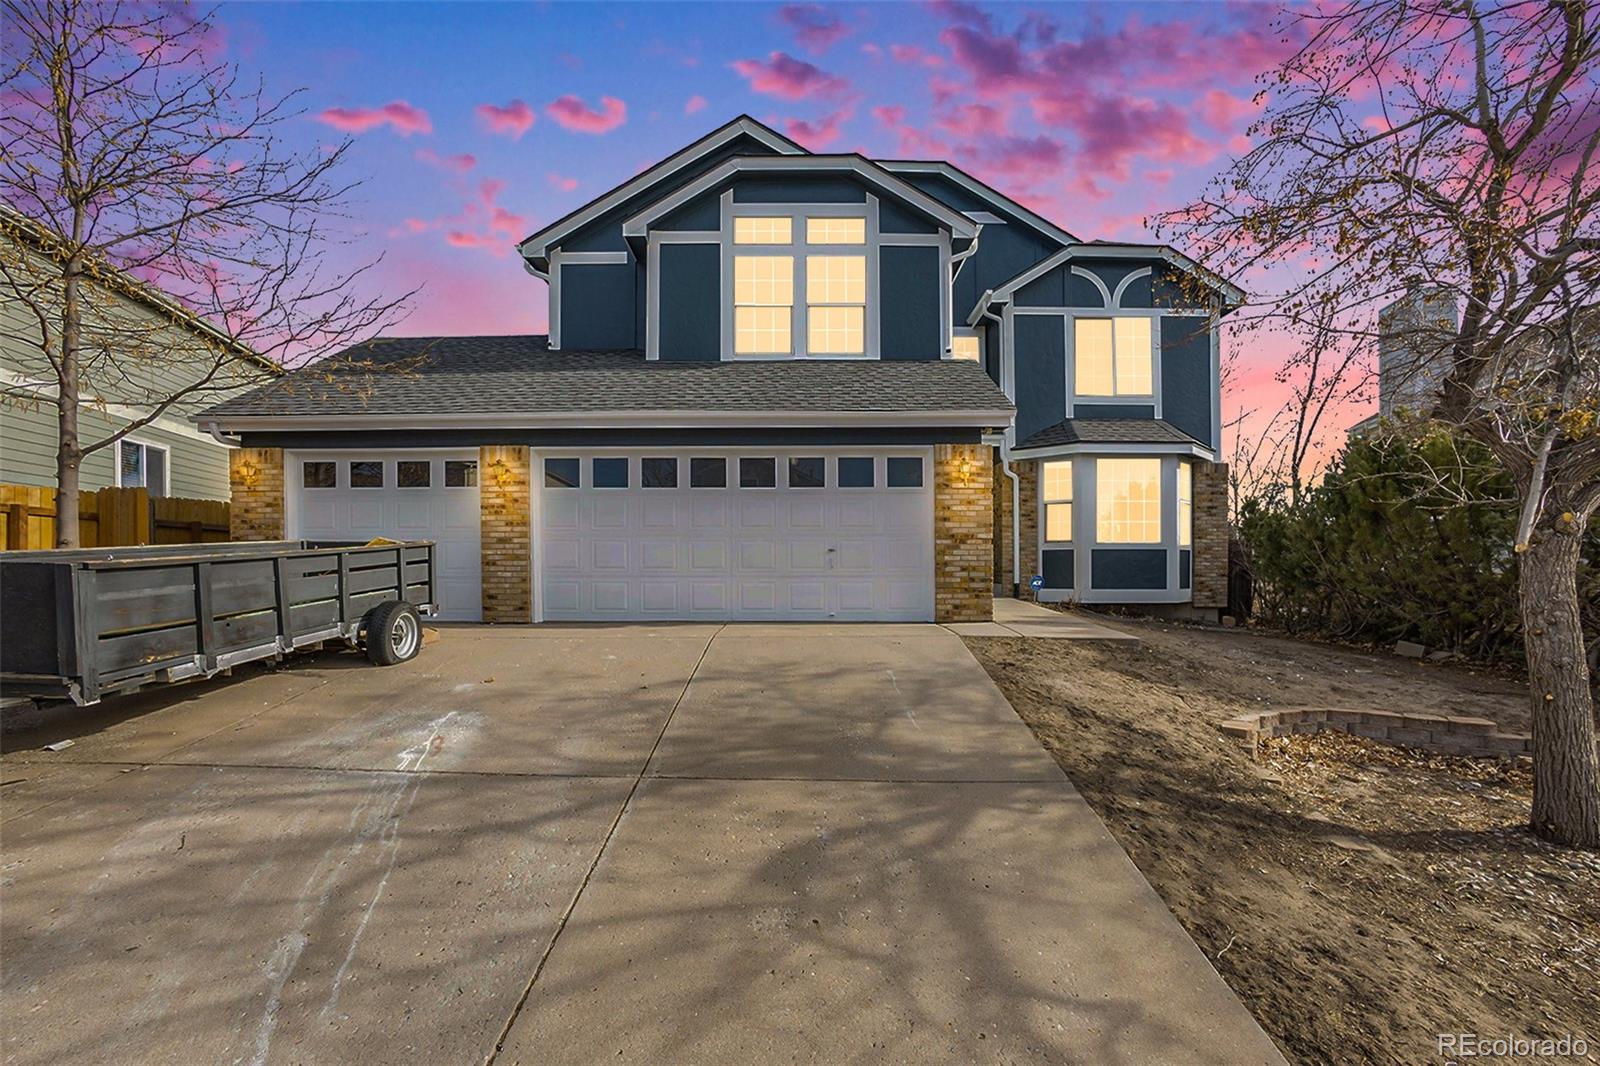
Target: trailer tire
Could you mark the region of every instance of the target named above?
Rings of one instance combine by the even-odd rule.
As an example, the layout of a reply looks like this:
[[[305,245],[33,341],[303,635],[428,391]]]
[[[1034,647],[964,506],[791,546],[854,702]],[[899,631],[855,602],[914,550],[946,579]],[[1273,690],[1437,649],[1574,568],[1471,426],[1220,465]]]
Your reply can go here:
[[[365,651],[370,661],[379,666],[389,666],[408,661],[418,655],[422,642],[422,628],[420,615],[411,604],[401,601],[387,601],[372,609],[365,618]]]

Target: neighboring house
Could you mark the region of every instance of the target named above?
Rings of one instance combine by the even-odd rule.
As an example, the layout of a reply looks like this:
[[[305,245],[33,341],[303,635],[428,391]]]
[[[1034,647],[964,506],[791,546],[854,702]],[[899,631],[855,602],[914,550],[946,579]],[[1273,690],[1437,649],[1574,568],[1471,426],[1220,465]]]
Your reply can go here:
[[[377,366],[421,363],[408,373],[369,372],[363,382],[306,372],[212,408],[199,422],[242,439],[234,492],[237,535],[357,539],[381,534],[439,540],[445,617],[488,620],[661,619],[975,620],[990,617],[992,596],[1043,578],[1042,599],[1156,604],[1214,615],[1225,599],[1227,534],[1219,417],[1217,319],[1243,295],[1164,246],[1087,243],[945,162],[872,161],[855,154],[816,154],[742,116],[520,243],[525,269],[550,282],[549,336],[387,338],[352,354]]]
[[[1435,287],[1414,287],[1404,296],[1379,311],[1378,360],[1379,411],[1351,426],[1347,432],[1354,437],[1374,430],[1382,421],[1403,413],[1427,416],[1439,399],[1439,391],[1449,366],[1449,354],[1441,349],[1460,329],[1456,295],[1448,289]]]
[[[153,495],[227,500],[230,494],[228,445],[195,427],[192,414],[231,394],[260,384],[279,372],[273,363],[232,340],[164,294],[122,272],[100,266],[84,284],[83,364],[81,374],[80,441],[93,444],[149,416],[162,402],[191,388],[195,390],[116,442],[84,456],[80,470],[80,489],[93,490],[109,486],[143,486]],[[0,483],[54,487],[57,473],[58,421],[55,374],[44,353],[37,313],[44,312],[59,329],[59,269],[49,260],[56,242],[47,228],[0,204],[0,410]]]

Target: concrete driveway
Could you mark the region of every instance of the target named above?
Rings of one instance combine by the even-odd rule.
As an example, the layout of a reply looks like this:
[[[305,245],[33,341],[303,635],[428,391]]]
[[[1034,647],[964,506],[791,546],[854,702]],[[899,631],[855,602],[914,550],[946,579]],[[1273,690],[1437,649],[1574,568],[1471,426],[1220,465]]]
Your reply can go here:
[[[472,1063],[843,1061],[1282,1062],[1276,1051],[954,635],[934,625],[450,628],[412,664],[379,670],[353,654],[325,654],[240,678],[130,696],[9,738],[2,771],[3,904],[0,908],[0,1013],[7,1062]],[[55,754],[40,748],[65,736],[76,744]]]

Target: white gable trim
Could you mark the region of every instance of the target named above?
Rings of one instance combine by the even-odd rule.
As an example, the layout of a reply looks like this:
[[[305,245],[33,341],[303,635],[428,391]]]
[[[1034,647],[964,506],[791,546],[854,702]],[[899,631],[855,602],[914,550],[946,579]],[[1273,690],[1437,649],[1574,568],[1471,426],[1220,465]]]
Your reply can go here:
[[[939,174],[1006,213],[1021,218],[1045,235],[1065,245],[1078,243],[1079,239],[1048,220],[972,177],[945,161],[897,160],[879,162],[884,169],[894,173],[928,173]]]
[[[525,259],[543,258],[550,246],[569,234],[595,220],[640,191],[670,176],[704,155],[741,136],[751,137],[782,155],[804,155],[804,150],[767,127],[745,115],[688,146],[567,217],[526,238],[517,247]]]

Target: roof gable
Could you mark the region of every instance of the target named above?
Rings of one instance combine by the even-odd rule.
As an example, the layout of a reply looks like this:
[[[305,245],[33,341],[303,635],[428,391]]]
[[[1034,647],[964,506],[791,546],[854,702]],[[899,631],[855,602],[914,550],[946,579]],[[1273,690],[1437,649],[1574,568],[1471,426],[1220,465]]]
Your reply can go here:
[[[747,140],[753,148],[781,155],[806,155],[804,148],[747,115],[741,115],[620,185],[524,239],[518,246],[519,252],[529,261],[545,259],[549,250],[565,237],[590,224],[616,208],[666,182],[704,157],[740,140]]]
[[[646,206],[625,221],[622,232],[626,238],[645,237],[652,224],[696,198],[742,175],[831,174],[849,175],[908,206],[951,230],[952,236],[968,240],[976,235],[978,224],[966,216],[860,155],[807,155],[803,157],[745,156],[732,158]]]
[[[879,165],[893,173],[904,175],[933,175],[952,186],[962,190],[989,208],[1014,218],[1052,240],[1064,246],[1080,242],[1078,238],[1054,223],[948,162],[941,160],[879,160]]]
[[[1159,259],[1182,271],[1194,274],[1223,297],[1224,311],[1240,306],[1247,298],[1245,292],[1236,285],[1167,245],[1122,244],[1105,242],[1081,242],[1069,246],[1036,264],[983,295],[969,316],[969,324],[973,324],[990,305],[1010,303],[1018,290],[1053,270],[1078,259]]]

